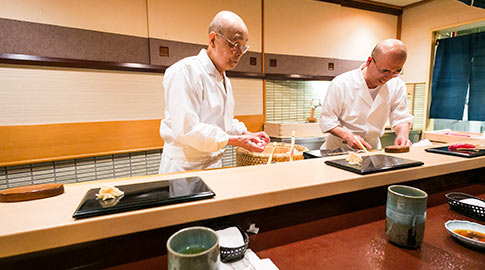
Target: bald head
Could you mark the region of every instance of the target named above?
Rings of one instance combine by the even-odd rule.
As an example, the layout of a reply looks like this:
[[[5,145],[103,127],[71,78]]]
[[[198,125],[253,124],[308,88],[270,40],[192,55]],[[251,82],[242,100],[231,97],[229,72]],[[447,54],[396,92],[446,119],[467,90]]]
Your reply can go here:
[[[402,41],[395,39],[385,39],[387,40],[380,41],[375,47],[372,52],[372,56],[374,59],[378,59],[383,56],[388,57],[397,61],[403,60],[404,59],[405,60],[407,56],[407,51],[406,47]]]
[[[242,34],[248,32],[247,28],[243,20],[236,14],[230,11],[219,11],[213,19],[209,27],[209,33],[214,32],[229,36],[237,34],[237,33]]]

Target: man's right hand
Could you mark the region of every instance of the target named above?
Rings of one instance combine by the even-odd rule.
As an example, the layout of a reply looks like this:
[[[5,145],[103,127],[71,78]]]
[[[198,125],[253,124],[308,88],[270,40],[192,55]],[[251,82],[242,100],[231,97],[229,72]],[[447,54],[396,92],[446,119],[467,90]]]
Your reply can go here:
[[[355,148],[353,149],[363,150],[358,141],[357,140],[361,141],[360,142],[367,150],[372,149],[372,146],[365,141],[361,136],[355,135],[351,133],[348,134],[350,135],[345,136],[344,139],[350,147]]]
[[[236,136],[230,136],[229,139],[228,144],[231,145],[244,148],[245,149],[252,152],[260,152],[264,151],[265,147],[269,141],[267,141],[263,139],[256,133],[248,133],[248,134]]]
[[[329,131],[331,132],[330,133],[334,135],[343,139],[344,143],[346,143],[352,148],[356,149],[363,150],[361,146],[359,144],[357,140],[358,139],[367,150],[372,149],[372,146],[365,141],[361,136],[355,135],[352,133],[347,131],[341,127],[339,126],[338,126]]]

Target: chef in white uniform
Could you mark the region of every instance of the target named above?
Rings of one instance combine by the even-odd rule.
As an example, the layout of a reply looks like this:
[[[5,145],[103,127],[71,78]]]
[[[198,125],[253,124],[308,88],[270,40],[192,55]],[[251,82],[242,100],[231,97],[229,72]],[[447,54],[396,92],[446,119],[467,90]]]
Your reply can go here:
[[[406,106],[407,93],[405,83],[398,77],[406,60],[407,52],[405,45],[401,41],[394,39],[387,39],[378,43],[365,63],[359,68],[342,74],[334,78],[328,88],[319,122],[322,132],[330,132],[329,136],[321,148],[330,150],[338,148],[350,149],[348,148],[360,149],[357,139],[368,149],[377,149],[381,148],[380,138],[384,132],[387,120],[397,136],[394,142],[395,145],[406,146],[412,145],[409,139],[409,132],[413,119]]]
[[[174,64],[166,70],[163,83],[165,102],[165,118],[161,121],[160,134],[164,141],[164,145],[159,172],[164,173],[222,167],[223,147],[230,145],[242,147],[251,151],[261,152],[270,139],[266,133],[262,132],[255,133],[249,132],[243,123],[234,118],[234,100],[231,84],[224,71],[235,68],[243,54],[247,52],[248,30],[242,19],[234,13],[229,11],[221,11],[214,18],[209,27],[209,44],[207,50],[202,49],[197,56],[187,57]]]

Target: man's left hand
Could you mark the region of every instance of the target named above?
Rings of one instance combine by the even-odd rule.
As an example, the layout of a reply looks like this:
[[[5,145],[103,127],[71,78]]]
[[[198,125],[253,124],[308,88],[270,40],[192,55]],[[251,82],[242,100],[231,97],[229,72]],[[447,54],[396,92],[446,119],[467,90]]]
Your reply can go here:
[[[255,137],[259,139],[262,145],[260,146],[266,146],[270,141],[270,139],[268,135],[263,131],[257,132],[255,133],[247,131],[242,134],[247,135],[249,135],[253,137]]]
[[[410,140],[405,136],[401,135],[398,135],[395,140],[394,143],[394,145],[401,146],[411,146],[412,144]]]

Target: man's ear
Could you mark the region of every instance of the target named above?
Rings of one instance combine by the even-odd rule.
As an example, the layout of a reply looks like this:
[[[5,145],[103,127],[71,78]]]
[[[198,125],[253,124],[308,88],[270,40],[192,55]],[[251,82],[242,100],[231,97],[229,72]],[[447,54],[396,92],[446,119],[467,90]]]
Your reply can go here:
[[[216,35],[218,35],[214,32],[210,32],[209,35],[209,46],[211,47],[215,47],[215,43]]]
[[[372,61],[372,57],[370,56],[369,56],[366,62],[366,66],[369,66],[370,65]]]

